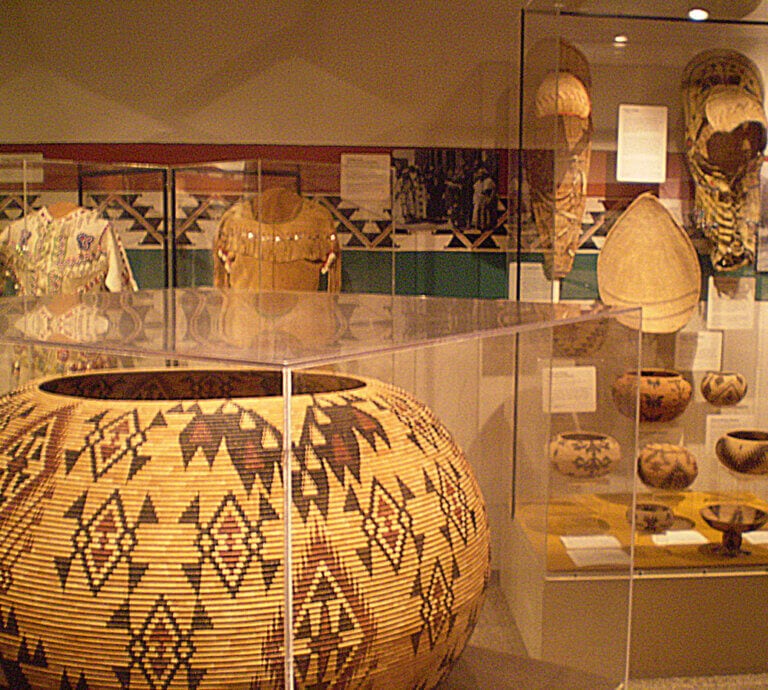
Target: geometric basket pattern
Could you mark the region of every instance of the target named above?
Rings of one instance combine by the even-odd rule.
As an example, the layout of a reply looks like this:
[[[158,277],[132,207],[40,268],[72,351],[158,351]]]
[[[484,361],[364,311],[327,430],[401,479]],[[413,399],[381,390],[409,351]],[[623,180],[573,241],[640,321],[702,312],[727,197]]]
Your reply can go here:
[[[279,372],[169,369],[98,372],[40,380],[0,399],[0,688],[199,690],[284,687],[283,410]],[[480,492],[464,456],[432,412],[405,392],[373,380],[315,373],[295,375],[291,411],[291,438],[294,672],[297,688],[381,687],[433,688],[449,671],[474,628],[490,573],[488,523]]]

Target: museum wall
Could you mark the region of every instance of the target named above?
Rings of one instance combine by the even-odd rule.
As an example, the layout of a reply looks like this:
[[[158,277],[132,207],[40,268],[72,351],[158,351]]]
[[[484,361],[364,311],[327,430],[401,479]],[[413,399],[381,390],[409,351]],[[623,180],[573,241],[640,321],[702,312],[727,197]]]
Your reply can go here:
[[[319,3],[274,0],[222,2],[131,1],[115,5],[80,1],[66,4],[12,0],[4,6],[2,79],[0,83],[0,139],[3,143],[58,142],[165,142],[388,146],[393,145],[507,147],[510,76],[516,70],[519,3],[497,0],[480,4],[357,3],[341,0]]]
[[[339,188],[302,182],[302,192],[328,201],[339,224],[345,258],[344,290],[389,292],[394,282],[401,293],[493,298],[513,295],[507,213],[514,215],[516,158],[507,151],[516,148],[520,45],[519,2],[491,2],[476,6],[372,3],[362,7],[348,1],[333,0],[320,6],[299,1],[194,3],[130,1],[116,7],[86,2],[69,3],[65,12],[56,3],[10,1],[0,34],[5,56],[0,87],[0,153],[37,150],[50,159],[180,164],[201,161],[249,159],[311,161],[338,167],[343,152],[385,153],[422,173],[436,164],[450,174],[460,159],[465,172],[489,167],[499,192],[498,225],[489,237],[471,227],[458,227],[444,214],[420,216],[407,223],[394,222],[399,241],[391,242],[389,226],[355,221],[339,201]],[[664,184],[629,185],[615,181],[615,123],[618,101],[678,103],[679,67],[689,25],[681,23],[665,56],[649,56],[644,46],[632,45],[632,70],[621,72],[622,87],[601,100],[595,111],[595,134],[583,225],[599,240],[628,201],[647,190],[657,195],[685,226],[689,221],[692,183],[680,151],[683,138],[680,109],[670,107],[668,175]],[[147,241],[163,212],[161,188],[140,189],[132,182],[121,189],[92,189],[88,204],[102,205],[105,193],[118,194],[115,217],[141,287],[160,287],[163,279]],[[197,213],[211,198],[210,188],[187,188],[184,202],[176,211],[182,259],[195,268],[192,284],[211,283],[211,227],[198,228]],[[595,299],[597,242],[590,242],[578,254],[573,277],[561,290],[562,299]],[[592,34],[589,20],[574,38],[589,58],[596,81],[610,83],[618,58]],[[535,228],[523,207],[523,261],[538,262]],[[768,73],[764,44],[734,28],[741,47]],[[0,188],[0,226],[20,212],[14,195]],[[30,201],[33,207],[50,201],[42,195]],[[399,252],[394,275],[391,251]],[[768,292],[759,281],[758,297]]]

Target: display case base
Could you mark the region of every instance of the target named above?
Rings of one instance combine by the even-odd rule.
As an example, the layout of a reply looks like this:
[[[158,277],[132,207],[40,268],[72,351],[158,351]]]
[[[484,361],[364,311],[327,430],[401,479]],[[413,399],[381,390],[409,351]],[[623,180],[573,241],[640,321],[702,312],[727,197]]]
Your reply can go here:
[[[766,631],[765,594],[768,589],[768,568],[760,566],[714,568],[702,565],[698,551],[691,551],[691,568],[636,571],[632,589],[629,676],[634,679],[753,674],[768,673],[768,635]],[[524,530],[516,529],[513,533],[515,571],[518,575],[501,584],[510,602],[511,612],[529,656],[572,668],[595,668],[596,658],[615,665],[623,657],[622,616],[626,617],[627,593],[625,576],[606,574],[550,571],[535,589],[525,582],[525,572],[542,572],[542,552],[532,544]]]
[[[731,575],[714,575],[705,573],[699,576],[636,579],[633,586],[632,636],[630,658],[630,673],[633,678],[752,674],[768,672],[768,634],[766,627],[765,594],[768,589],[768,573],[739,573]]]

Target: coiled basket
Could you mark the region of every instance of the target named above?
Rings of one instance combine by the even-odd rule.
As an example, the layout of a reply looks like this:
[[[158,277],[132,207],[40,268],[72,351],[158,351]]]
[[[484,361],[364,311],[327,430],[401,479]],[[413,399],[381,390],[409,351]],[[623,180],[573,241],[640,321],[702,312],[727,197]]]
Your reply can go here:
[[[0,399],[0,664],[3,684],[13,688],[212,689],[284,687],[285,568],[283,503],[284,411],[280,371],[165,369],[104,371],[40,380]],[[482,497],[465,457],[435,416],[406,392],[373,380],[320,373],[294,374],[291,413],[293,663],[296,687],[434,687],[449,671],[473,629],[489,574],[489,531]]]

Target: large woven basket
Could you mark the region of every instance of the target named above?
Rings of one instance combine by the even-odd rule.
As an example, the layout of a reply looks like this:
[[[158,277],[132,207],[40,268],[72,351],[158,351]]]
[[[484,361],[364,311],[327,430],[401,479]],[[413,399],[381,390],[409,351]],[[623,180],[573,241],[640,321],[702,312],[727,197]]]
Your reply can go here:
[[[642,331],[652,333],[669,333],[677,331],[687,323],[696,311],[700,295],[701,271],[697,253],[688,235],[660,201],[651,192],[640,195],[630,204],[610,229],[598,258],[597,275],[600,298],[607,306],[624,307],[642,307]],[[638,327],[633,318],[619,315],[616,319],[630,327]]]
[[[2,685],[13,688],[184,688],[284,688],[284,636],[283,403],[280,372],[169,370],[97,372],[42,380],[0,399],[0,545],[0,596]],[[297,687],[433,687],[446,675],[469,637],[481,605],[489,571],[489,533],[483,501],[465,457],[430,411],[403,391],[372,380],[317,373],[295,375],[291,410],[293,621],[294,668]]]

